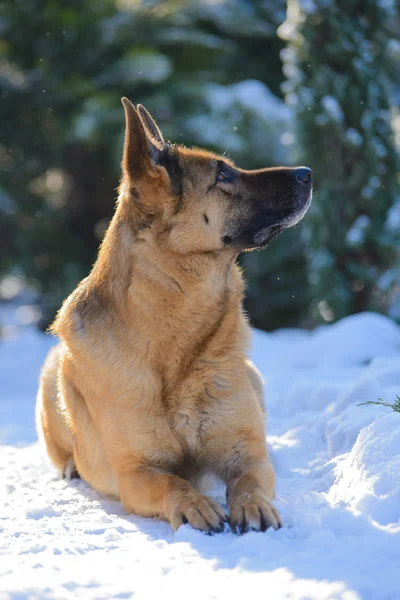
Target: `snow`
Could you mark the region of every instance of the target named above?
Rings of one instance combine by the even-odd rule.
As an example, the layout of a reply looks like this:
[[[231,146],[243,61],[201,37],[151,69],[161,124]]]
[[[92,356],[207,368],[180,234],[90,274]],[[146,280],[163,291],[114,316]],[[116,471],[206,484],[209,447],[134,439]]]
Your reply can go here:
[[[361,146],[363,142],[363,139],[359,132],[354,128],[348,128],[345,134],[348,141],[354,146]]]
[[[341,123],[344,121],[344,117],[343,112],[337,99],[332,96],[326,95],[321,99],[321,103],[325,111],[333,120]]]
[[[285,527],[277,532],[251,533],[238,537],[227,529],[221,535],[207,536],[185,525],[174,534],[167,523],[126,515],[120,503],[100,496],[79,480],[68,483],[59,479],[45,457],[34,432],[34,400],[40,364],[53,341],[30,326],[20,326],[15,320],[15,311],[0,309],[0,320],[7,323],[5,340],[0,343],[0,485],[0,599],[30,600],[135,598],[214,599],[237,598],[379,600],[399,599],[400,519],[400,415],[381,405],[356,406],[380,398],[391,403],[400,392],[400,328],[386,317],[370,313],[353,316],[310,332],[294,329],[254,334],[252,356],[266,379],[269,448],[277,474],[277,506],[281,512]],[[215,487],[213,494],[221,500],[221,490]]]
[[[264,83],[252,79],[248,79],[234,84],[225,86],[217,83],[209,83],[204,88],[204,101],[206,109],[189,117],[186,123],[188,130],[195,134],[203,145],[218,144],[223,137],[224,145],[228,152],[235,152],[245,151],[249,145],[254,149],[259,150],[261,156],[266,156],[276,164],[284,164],[287,158],[285,149],[280,142],[280,135],[291,128],[292,112],[283,101],[270,91]]]
[[[363,243],[365,239],[365,235],[366,231],[371,225],[371,220],[368,216],[364,215],[359,215],[350,228],[347,233],[345,238],[347,243],[351,246],[356,246]]]
[[[395,202],[389,210],[387,217],[386,226],[387,230],[395,232],[400,229],[400,197],[398,197]]]

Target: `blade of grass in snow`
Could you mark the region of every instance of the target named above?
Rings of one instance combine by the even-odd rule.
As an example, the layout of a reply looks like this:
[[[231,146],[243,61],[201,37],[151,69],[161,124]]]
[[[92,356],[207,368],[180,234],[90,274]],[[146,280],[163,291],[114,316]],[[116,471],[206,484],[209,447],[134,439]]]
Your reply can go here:
[[[378,401],[368,401],[357,405],[357,406],[361,406],[369,404],[381,405],[385,406],[390,407],[394,410],[392,411],[399,412],[400,414],[400,397],[396,395],[396,401],[393,403],[387,403],[382,400],[382,399],[378,398]]]

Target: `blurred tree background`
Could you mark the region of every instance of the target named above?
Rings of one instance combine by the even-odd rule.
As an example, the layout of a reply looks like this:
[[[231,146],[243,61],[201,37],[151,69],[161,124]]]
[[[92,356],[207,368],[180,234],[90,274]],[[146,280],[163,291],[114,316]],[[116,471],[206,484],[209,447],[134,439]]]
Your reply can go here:
[[[266,252],[244,254],[242,260],[248,281],[247,308],[254,324],[265,329],[297,325],[311,325],[321,319],[329,321],[362,308],[376,308],[396,315],[395,291],[400,221],[396,166],[395,133],[400,130],[400,118],[394,107],[398,104],[399,17],[394,2],[367,0],[290,0],[288,14],[285,0],[68,0],[10,0],[0,3],[0,277],[12,272],[23,276],[38,292],[42,310],[41,327],[49,323],[62,301],[90,269],[114,207],[120,172],[123,130],[122,94],[147,106],[170,141],[206,146],[230,155],[240,166],[252,168],[282,164],[310,164],[317,182],[313,213],[308,222],[284,233]],[[352,296],[363,283],[373,301],[352,302]]]
[[[283,54],[288,80],[285,85],[287,103],[294,107],[296,136],[300,156],[316,167],[318,197],[310,213],[305,230],[308,235],[309,280],[314,311],[319,311],[330,320],[366,310],[385,312],[395,310],[393,294],[400,275],[398,260],[400,235],[398,185],[398,159],[392,124],[394,117],[390,107],[394,100],[394,86],[390,84],[394,76],[395,55],[399,61],[399,48],[391,30],[393,22],[399,25],[396,4],[390,1],[360,0],[302,2],[289,0],[287,19],[278,32],[289,43]]]

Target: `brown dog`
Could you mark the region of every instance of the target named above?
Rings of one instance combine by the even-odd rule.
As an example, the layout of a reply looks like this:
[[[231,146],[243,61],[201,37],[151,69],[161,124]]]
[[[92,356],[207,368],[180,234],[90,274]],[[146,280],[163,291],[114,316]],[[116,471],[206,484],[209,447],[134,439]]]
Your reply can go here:
[[[262,385],[255,369],[246,358],[250,330],[242,309],[243,281],[235,260],[240,251],[266,246],[280,231],[298,222],[310,206],[312,186],[311,170],[304,168],[280,168],[246,171],[209,152],[168,145],[147,111],[123,98],[126,116],[126,134],[123,162],[123,175],[117,208],[92,271],[64,303],[51,329],[62,342],[50,353],[43,368],[37,403],[37,423],[53,463],[65,473],[74,469],[98,491],[120,498],[127,512],[169,520],[174,529],[187,522],[204,531],[221,531],[225,515],[220,505],[195,489],[202,476],[211,472],[226,483],[231,526],[235,532],[280,527],[280,516],[270,502],[274,496],[274,473],[267,454],[262,403]]]

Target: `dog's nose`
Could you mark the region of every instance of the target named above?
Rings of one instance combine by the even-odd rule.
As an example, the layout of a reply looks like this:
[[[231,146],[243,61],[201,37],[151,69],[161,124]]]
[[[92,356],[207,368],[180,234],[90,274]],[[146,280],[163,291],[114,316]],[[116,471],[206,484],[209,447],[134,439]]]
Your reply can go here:
[[[312,179],[312,171],[310,168],[306,167],[300,167],[295,170],[296,178],[302,182],[307,184],[311,183]]]

